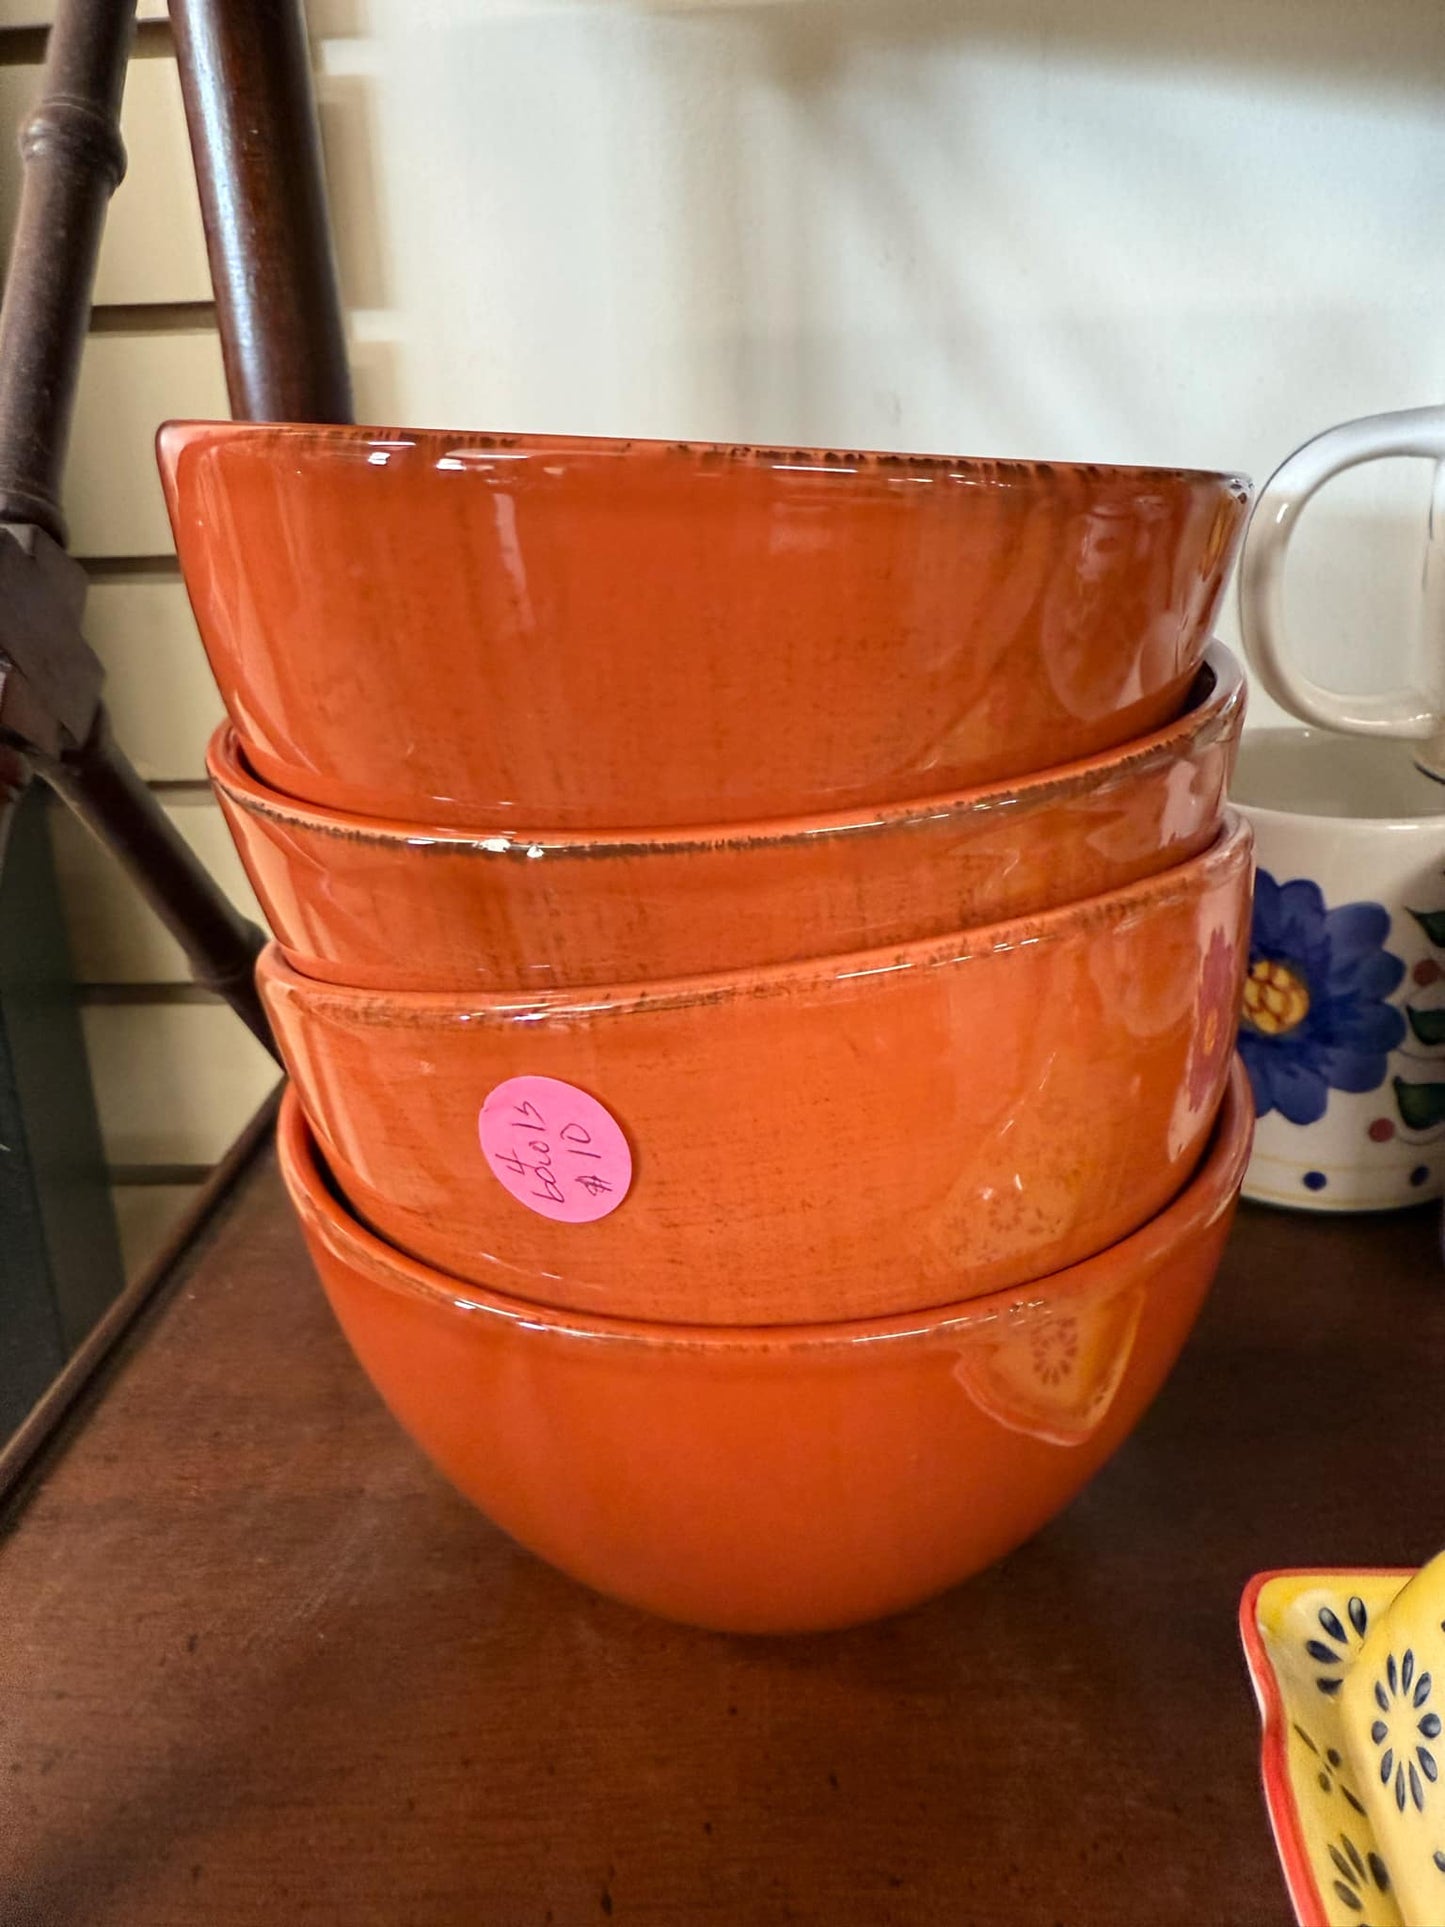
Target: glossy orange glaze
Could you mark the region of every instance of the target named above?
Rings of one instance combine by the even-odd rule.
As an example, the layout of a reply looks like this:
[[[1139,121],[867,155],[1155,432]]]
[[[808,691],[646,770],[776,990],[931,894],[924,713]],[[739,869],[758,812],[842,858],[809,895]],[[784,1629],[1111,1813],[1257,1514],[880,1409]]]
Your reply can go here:
[[[157,448],[181,564],[212,667],[255,771],[284,794],[361,814],[479,828],[654,828],[878,807],[1070,761],[1152,730],[1179,712],[1204,647],[1245,519],[1249,488],[1237,477],[1186,471],[322,426],[178,423],[162,428]]]
[[[1241,991],[1250,893],[1250,832],[1237,818],[1205,856],[1126,890],[1020,921],[904,948],[635,988],[488,997],[377,993],[332,988],[295,974],[272,947],[258,976],[282,1051],[337,1180],[359,1213],[395,1244],[448,1271],[523,1298],[590,1311],[691,1322],[758,1324],[902,1313],[1009,1286],[1079,1260],[1138,1227],[1180,1188],[1200,1153],[1223,1088]],[[478,1146],[478,1111],[494,1086],[521,1075],[551,1076],[581,1088],[613,1113],[630,1146],[635,1176],[624,1203],[596,1223],[558,1223],[517,1202],[494,1176]]]
[[[643,835],[467,834],[440,826],[380,822],[293,803],[249,774],[229,725],[213,737],[207,764],[251,881],[289,961],[303,973],[336,983],[380,989],[493,991],[640,981],[767,965],[938,936],[1114,889],[1200,853],[1216,836],[1244,713],[1244,680],[1232,655],[1216,643],[1183,718],[1159,732],[1094,758],[1012,783],[874,812]]]
[[[283,1171],[329,1299],[363,1367],[402,1425],[449,1479],[518,1541],[588,1585],[668,1617],[737,1632],[791,1632],[849,1625],[906,1608],[970,1576],[1021,1542],[1061,1509],[1128,1434],[1160,1387],[1189,1332],[1219,1260],[1249,1148],[1253,1105],[1237,1067],[1208,1156],[1186,1190],[1139,1232],[1089,1261],[1028,1288],[900,1321],[758,1331],[647,1326],[558,1314],[483,1292],[396,1255],[346,1215],[326,1186],[294,1091],[284,1101],[279,1132]]]

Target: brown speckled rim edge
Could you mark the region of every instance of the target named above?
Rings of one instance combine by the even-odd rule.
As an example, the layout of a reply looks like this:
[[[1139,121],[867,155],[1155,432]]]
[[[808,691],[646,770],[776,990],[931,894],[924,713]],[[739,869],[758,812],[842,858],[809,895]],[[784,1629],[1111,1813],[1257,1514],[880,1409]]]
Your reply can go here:
[[[256,818],[317,834],[380,844],[425,845],[485,858],[527,859],[532,851],[559,858],[601,860],[749,849],[827,838],[905,831],[941,817],[1041,809],[1147,775],[1240,732],[1247,700],[1246,680],[1236,656],[1216,639],[1204,653],[1186,709],[1172,723],[1109,750],[1017,778],[882,807],[718,824],[620,832],[530,830],[508,827],[476,829],[368,816],[295,799],[265,783],[246,763],[237,730],[228,720],[217,726],[207,747],[206,764],[211,780],[233,806]]]
[[[1077,938],[1105,924],[1122,925],[1146,913],[1200,900],[1211,890],[1249,870],[1254,836],[1245,818],[1227,809],[1217,839],[1198,856],[1115,890],[1003,922],[864,951],[639,983],[585,985],[538,991],[387,991],[328,983],[294,970],[274,940],[263,952],[256,971],[265,998],[292,997],[308,1012],[357,1026],[444,1028],[491,1020],[510,1022],[521,1018],[570,1020],[797,994],[854,979],[893,977],[910,971],[956,966],[1022,947]]]
[[[1214,486],[1245,507],[1253,497],[1253,481],[1243,473],[1164,465],[1122,464],[797,445],[712,442],[661,438],[625,438],[383,425],[244,422],[174,419],[163,423],[156,432],[156,453],[164,476],[169,474],[182,449],[197,442],[242,444],[282,438],[344,450],[355,444],[434,446],[438,455],[454,452],[555,456],[570,453],[645,459],[694,458],[699,464],[774,467],[802,464],[818,471],[840,473],[851,465],[862,465],[877,479],[888,479],[891,472],[967,471],[966,479],[1015,485],[1044,477],[1137,480],[1146,485]]]

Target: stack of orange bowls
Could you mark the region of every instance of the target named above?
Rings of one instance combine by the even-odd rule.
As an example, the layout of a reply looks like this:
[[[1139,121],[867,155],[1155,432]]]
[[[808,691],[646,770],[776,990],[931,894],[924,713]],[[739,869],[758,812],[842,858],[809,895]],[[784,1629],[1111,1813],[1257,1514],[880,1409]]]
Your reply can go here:
[[[378,1390],[437,1465],[515,1538],[597,1588],[679,1619],[742,1631],[802,1630],[857,1622],[920,1601],[1001,1556],[1059,1509],[1128,1433],[1174,1362],[1217,1263],[1248,1150],[1250,1107],[1231,1060],[1251,888],[1248,832],[1223,806],[1244,709],[1239,666],[1209,635],[1248,507],[1242,479],[1198,472],[309,426],[171,424],[159,436],[160,463],[185,580],[231,719],[211,743],[211,777],[275,935],[260,982],[292,1080],[279,1130],[284,1173],[332,1306]]]

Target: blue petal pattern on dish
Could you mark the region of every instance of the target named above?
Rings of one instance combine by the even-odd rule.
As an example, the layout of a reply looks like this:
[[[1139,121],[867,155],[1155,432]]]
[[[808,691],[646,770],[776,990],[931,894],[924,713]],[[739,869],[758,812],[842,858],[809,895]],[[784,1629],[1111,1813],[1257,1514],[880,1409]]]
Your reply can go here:
[[[1387,1656],[1384,1679],[1375,1682],[1374,1696],[1381,1713],[1388,1717],[1374,1720],[1370,1730],[1371,1743],[1383,1749],[1378,1766],[1381,1785],[1392,1786],[1397,1807],[1402,1813],[1410,1803],[1421,1814],[1426,1809],[1427,1785],[1437,1782],[1439,1770],[1435,1752],[1421,1741],[1438,1739],[1441,1723],[1434,1711],[1424,1710],[1432,1695],[1433,1681],[1430,1671],[1417,1668],[1413,1649],[1406,1649],[1398,1664],[1394,1653]]]
[[[1325,1114],[1330,1089],[1360,1093],[1380,1088],[1386,1078],[1389,1053],[1404,1040],[1406,1025],[1401,1011],[1385,1001],[1404,979],[1405,963],[1384,947],[1389,933],[1390,915],[1379,903],[1355,902],[1328,910],[1318,884],[1305,877],[1281,883],[1262,869],[1256,875],[1248,983],[1238,1046],[1251,1080],[1258,1116],[1277,1110],[1290,1122],[1305,1127]],[[1261,966],[1282,973],[1287,989],[1281,1013],[1271,1013],[1259,1004]]]
[[[1317,1621],[1327,1640],[1308,1638],[1305,1642],[1306,1653],[1323,1667],[1334,1669],[1342,1667],[1353,1643],[1338,1614],[1327,1605],[1318,1610]],[[1345,1608],[1357,1642],[1363,1640],[1368,1630],[1368,1614],[1364,1601],[1357,1595],[1351,1595]],[[1332,1671],[1316,1674],[1316,1685],[1322,1696],[1335,1697],[1343,1686],[1343,1672]],[[1307,1744],[1314,1745],[1303,1733]]]
[[[1344,1764],[1340,1751],[1332,1746],[1322,1752],[1305,1728],[1297,1722],[1292,1722],[1293,1730],[1303,1744],[1316,1758],[1316,1779],[1322,1793],[1331,1796],[1337,1789],[1342,1797],[1357,1814],[1365,1816],[1365,1807],[1343,1780]]]
[[[1390,1880],[1384,1862],[1377,1853],[1371,1852],[1363,1856],[1348,1835],[1340,1833],[1338,1846],[1327,1843],[1327,1851],[1338,1876],[1332,1882],[1334,1892],[1351,1911],[1357,1913],[1362,1911],[1372,1882],[1378,1893],[1389,1892]]]

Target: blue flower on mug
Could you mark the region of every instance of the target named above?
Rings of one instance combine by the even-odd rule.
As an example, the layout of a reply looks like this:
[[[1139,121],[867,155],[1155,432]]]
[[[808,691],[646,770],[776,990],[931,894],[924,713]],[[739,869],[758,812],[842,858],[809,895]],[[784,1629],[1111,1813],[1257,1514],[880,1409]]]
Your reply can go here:
[[[1402,1011],[1385,1001],[1404,979],[1405,963],[1386,949],[1390,915],[1380,903],[1355,902],[1327,910],[1319,885],[1304,877],[1281,884],[1263,868],[1256,875],[1250,954],[1238,1047],[1250,1077],[1258,1116],[1276,1110],[1297,1126],[1313,1124],[1325,1114],[1330,1089],[1361,1094],[1378,1088],[1386,1078],[1389,1053],[1403,1041],[1406,1027]]]

